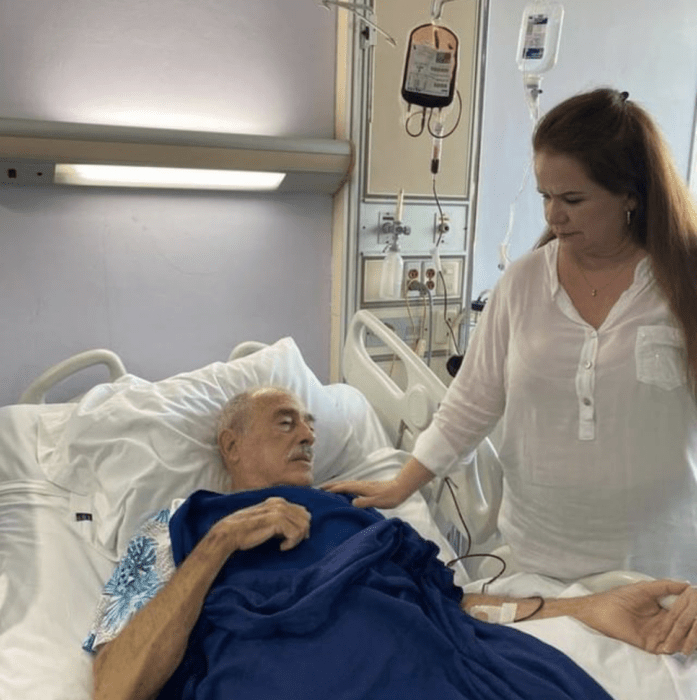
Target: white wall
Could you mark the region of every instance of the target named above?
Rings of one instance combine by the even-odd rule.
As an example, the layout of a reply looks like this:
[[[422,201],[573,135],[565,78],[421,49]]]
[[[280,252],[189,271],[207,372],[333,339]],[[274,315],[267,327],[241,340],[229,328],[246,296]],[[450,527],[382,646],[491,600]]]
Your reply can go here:
[[[248,195],[17,189],[4,186],[0,191],[0,405],[15,402],[28,382],[48,366],[72,354],[93,347],[109,347],[121,355],[130,371],[153,380],[226,357],[235,343],[249,338],[270,342],[291,334],[320,378],[328,379],[330,332],[331,197],[319,195],[252,196]],[[148,0],[0,0],[0,117],[39,119],[279,135],[333,137],[334,119],[335,14],[325,12],[311,0]]]
[[[672,0],[658,3],[654,0],[563,0],[565,15],[557,66],[543,76],[541,103],[543,112],[574,93],[602,86],[610,86],[627,91],[655,117],[668,140],[681,173],[687,177],[697,86],[697,3],[693,0]],[[525,0],[490,0],[490,18],[486,72],[482,149],[473,280],[473,296],[494,285],[500,276],[498,268],[498,245],[504,238],[508,223],[509,207],[518,193],[526,165],[531,160],[530,143],[532,124],[524,99],[521,74],[516,67],[515,52]],[[537,186],[531,171],[526,187],[518,200],[510,252],[513,259],[531,248],[544,227]]]

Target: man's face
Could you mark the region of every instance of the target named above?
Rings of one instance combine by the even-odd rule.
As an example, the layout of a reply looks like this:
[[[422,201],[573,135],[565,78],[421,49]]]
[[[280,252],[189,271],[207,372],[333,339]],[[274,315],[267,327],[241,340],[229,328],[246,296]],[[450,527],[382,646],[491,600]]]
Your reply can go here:
[[[221,442],[221,450],[227,467],[231,474],[233,485],[236,490],[262,488],[279,485],[308,486],[312,484],[312,475],[314,432],[314,420],[296,396],[276,389],[261,389],[252,396],[246,431],[239,433],[232,430],[224,431]]]

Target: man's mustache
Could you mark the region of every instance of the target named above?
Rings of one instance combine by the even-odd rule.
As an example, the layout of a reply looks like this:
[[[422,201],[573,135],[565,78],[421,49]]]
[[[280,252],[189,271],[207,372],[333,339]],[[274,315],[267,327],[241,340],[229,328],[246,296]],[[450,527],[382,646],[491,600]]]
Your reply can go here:
[[[290,461],[301,460],[312,462],[314,457],[314,448],[310,445],[301,445],[296,448],[292,450],[289,456]]]

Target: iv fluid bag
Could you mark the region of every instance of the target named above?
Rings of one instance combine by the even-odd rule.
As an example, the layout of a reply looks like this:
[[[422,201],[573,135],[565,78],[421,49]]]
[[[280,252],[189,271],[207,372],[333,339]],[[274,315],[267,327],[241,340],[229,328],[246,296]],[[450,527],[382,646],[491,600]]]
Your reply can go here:
[[[403,260],[399,252],[391,250],[386,253],[382,266],[379,293],[380,298],[385,299],[401,299],[403,268]]]
[[[525,7],[523,14],[519,36],[517,54],[517,63],[520,70],[526,73],[539,75],[553,68],[556,62],[560,40],[564,10],[562,4],[553,0],[535,0]]]
[[[459,40],[454,32],[440,25],[428,24],[417,27],[411,32],[408,43],[401,93],[406,102],[427,108],[443,108],[449,106],[454,99],[458,59]]]

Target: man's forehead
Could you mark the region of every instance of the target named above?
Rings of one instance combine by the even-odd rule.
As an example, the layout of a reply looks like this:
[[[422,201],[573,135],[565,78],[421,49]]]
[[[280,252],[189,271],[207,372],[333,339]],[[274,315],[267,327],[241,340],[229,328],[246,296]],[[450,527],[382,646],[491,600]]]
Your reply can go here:
[[[294,413],[302,415],[309,420],[314,421],[314,417],[309,413],[300,398],[293,393],[282,389],[271,387],[260,389],[254,392],[252,397],[257,405],[267,407],[275,413],[283,414]]]

